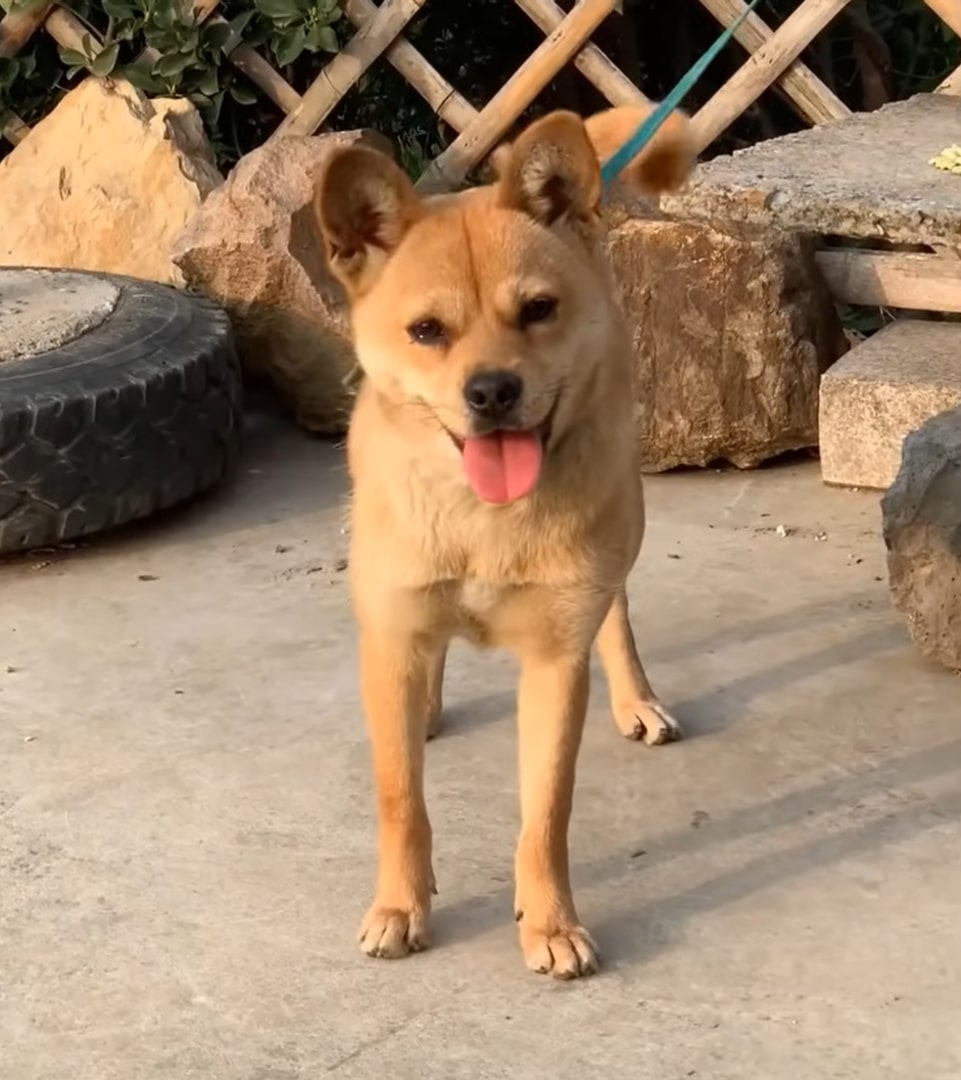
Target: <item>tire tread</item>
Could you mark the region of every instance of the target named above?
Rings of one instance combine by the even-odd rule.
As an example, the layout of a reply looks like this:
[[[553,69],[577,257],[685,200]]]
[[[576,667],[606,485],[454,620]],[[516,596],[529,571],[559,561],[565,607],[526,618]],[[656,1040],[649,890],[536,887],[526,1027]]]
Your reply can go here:
[[[57,544],[141,518],[178,503],[225,479],[237,460],[242,423],[241,378],[229,323],[223,313],[205,300],[191,297],[198,313],[188,332],[118,368],[113,378],[52,375],[49,381],[14,395],[0,391],[0,555]]]

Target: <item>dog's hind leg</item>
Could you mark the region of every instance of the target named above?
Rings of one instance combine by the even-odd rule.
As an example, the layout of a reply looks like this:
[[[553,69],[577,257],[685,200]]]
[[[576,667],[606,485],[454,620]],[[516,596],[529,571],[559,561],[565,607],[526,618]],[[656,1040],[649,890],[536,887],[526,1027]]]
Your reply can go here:
[[[618,592],[598,634],[597,647],[608,683],[611,705],[615,721],[622,734],[629,739],[638,740],[642,739],[649,745],[658,745],[680,739],[682,734],[680,726],[658,699],[647,678],[640,660],[629,619],[626,591],[622,588]]]
[[[435,737],[441,729],[442,723],[443,695],[443,682],[447,651],[446,643],[431,659],[428,675],[428,685],[427,689],[428,711],[426,738],[429,740]]]

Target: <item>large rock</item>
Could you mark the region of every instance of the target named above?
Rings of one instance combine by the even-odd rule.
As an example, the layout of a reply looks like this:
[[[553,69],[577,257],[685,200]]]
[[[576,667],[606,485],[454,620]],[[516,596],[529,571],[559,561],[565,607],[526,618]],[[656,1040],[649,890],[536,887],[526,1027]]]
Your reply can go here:
[[[934,417],[905,439],[900,473],[882,499],[883,529],[887,549],[891,593],[895,606],[906,616],[911,638],[925,655],[954,670],[961,670],[961,408]]]
[[[222,188],[208,200],[178,239],[173,257],[191,286],[204,291],[228,308],[235,326],[241,359],[249,374],[266,375],[290,402],[302,426],[319,433],[336,434],[344,430],[349,413],[350,391],[345,383],[355,366],[343,293],[328,271],[312,207],[318,172],[333,148],[361,141],[391,154],[390,143],[373,132],[359,131],[308,137],[274,139],[242,158]]]
[[[848,347],[833,305],[814,266],[810,248],[794,235],[772,231],[727,231],[704,224],[641,216],[614,206],[610,212],[610,252],[637,358],[637,412],[644,469],[658,471],[685,465],[703,466],[722,459],[745,469],[784,452],[814,446],[818,440],[818,390],[820,376]]]
[[[64,98],[0,164],[0,265],[28,265],[114,272],[179,285],[183,278],[170,259],[171,242],[221,180],[197,110],[186,100],[148,99],[126,81],[87,78]]]

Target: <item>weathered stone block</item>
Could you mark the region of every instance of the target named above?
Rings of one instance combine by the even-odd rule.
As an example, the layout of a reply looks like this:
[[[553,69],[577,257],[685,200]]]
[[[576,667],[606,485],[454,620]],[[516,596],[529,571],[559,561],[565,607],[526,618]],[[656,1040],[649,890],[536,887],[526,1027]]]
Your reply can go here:
[[[847,347],[839,320],[816,269],[809,245],[791,234],[772,231],[727,231],[704,224],[638,216],[612,209],[608,245],[637,357],[637,413],[644,468],[653,471],[725,460],[745,469],[784,452],[814,446],[818,440],[818,391],[820,375]]]
[[[390,142],[373,132],[358,132],[274,139],[242,158],[221,188],[214,193],[177,239],[173,256],[189,284],[214,298],[230,312],[236,331],[239,356],[248,373],[266,376],[292,405],[301,426],[321,434],[339,434],[345,430],[352,396],[344,381],[355,366],[345,298],[327,268],[322,241],[316,228],[313,200],[319,172],[332,149],[361,141],[390,154]]]
[[[961,187],[955,175],[932,168],[929,160],[943,148],[957,143],[961,122],[961,99],[949,93],[920,94],[872,111],[761,142],[730,155],[721,155],[699,166],[688,186],[662,199],[661,207],[672,216],[689,220],[740,222],[816,235],[834,235],[911,244],[956,245],[961,212]]]
[[[896,608],[906,616],[910,635],[920,650],[927,656],[953,670],[961,670],[961,408],[934,417],[905,439],[901,468],[896,479],[882,499],[883,533],[887,550],[891,593]]]
[[[822,473],[825,482],[843,486],[885,489],[893,482],[901,465],[902,445],[906,436],[934,416],[961,405],[961,325],[953,323],[899,319],[854,348],[823,375],[820,400],[820,453]]]

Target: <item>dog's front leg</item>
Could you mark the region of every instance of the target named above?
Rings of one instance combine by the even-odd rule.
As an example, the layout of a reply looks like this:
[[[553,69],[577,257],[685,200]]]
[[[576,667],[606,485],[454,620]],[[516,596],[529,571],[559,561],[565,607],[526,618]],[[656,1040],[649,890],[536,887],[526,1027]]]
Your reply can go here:
[[[429,946],[430,897],[435,889],[431,864],[431,831],[423,791],[424,750],[429,716],[429,677],[435,658],[414,640],[361,631],[360,658],[362,696],[370,736],[378,810],[378,873],[375,900],[362,922],[359,938],[362,950],[371,956],[396,958]]]
[[[560,658],[537,655],[522,657],[518,710],[522,827],[516,855],[516,889],[515,910],[525,962],[530,969],[565,979],[589,974],[598,968],[596,946],[577,918],[570,887],[567,836],[572,803],[576,762],[585,718],[589,681],[589,662],[587,654]]]

